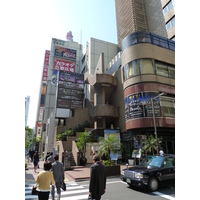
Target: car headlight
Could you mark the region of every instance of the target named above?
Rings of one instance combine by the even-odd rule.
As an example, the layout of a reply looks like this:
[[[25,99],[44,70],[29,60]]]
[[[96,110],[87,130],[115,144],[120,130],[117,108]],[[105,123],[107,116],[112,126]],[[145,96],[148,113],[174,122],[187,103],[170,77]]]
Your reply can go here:
[[[122,169],[121,174],[122,175],[124,176],[124,171]]]
[[[135,173],[135,178],[140,179],[144,178],[143,177],[143,174],[139,173]]]

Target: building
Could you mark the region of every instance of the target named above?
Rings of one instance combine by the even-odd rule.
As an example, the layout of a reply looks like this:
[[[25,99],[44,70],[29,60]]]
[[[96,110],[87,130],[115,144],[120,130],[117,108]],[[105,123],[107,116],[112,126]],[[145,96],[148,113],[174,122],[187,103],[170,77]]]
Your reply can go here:
[[[82,54],[82,45],[77,43],[73,41],[72,33],[70,33],[70,40],[66,41],[57,39],[56,38],[52,38],[50,51],[46,50],[45,54],[43,72],[41,83],[40,93],[38,102],[38,106],[36,120],[36,130],[35,134],[41,136],[43,143],[40,148],[41,148],[40,152],[47,152],[48,150],[53,151],[54,136],[54,132],[55,126],[60,125],[65,125],[65,118],[71,116],[70,109],[63,109],[57,107],[57,93],[58,71],[64,71],[68,72],[75,73],[80,71],[80,65]]]
[[[28,97],[25,97],[25,126],[27,126],[28,117],[29,111],[30,100],[30,96],[26,96]]]
[[[125,0],[123,1],[119,0],[115,0],[116,17],[117,29],[117,33],[118,43],[119,47],[121,47],[121,43],[124,38],[128,35],[134,32],[138,32],[141,31],[145,32],[148,31],[155,34],[165,37],[167,37],[167,32],[165,27],[165,23],[162,11],[162,6],[160,1],[152,0]]]
[[[175,0],[161,0],[161,1],[163,12],[164,17],[167,31],[168,37],[169,39],[174,40],[175,40]]]

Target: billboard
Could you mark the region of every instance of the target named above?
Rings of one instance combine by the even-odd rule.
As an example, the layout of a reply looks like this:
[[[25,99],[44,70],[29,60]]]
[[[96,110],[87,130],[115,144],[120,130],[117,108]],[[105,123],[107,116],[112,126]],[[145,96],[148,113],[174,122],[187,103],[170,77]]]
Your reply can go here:
[[[59,71],[58,85],[57,92],[57,108],[63,108],[68,109],[81,108],[83,107],[84,91],[84,75],[82,74],[74,73],[66,71]]]
[[[75,72],[75,63],[73,62],[71,62],[63,60],[58,59],[54,59],[54,68],[55,70],[59,70],[66,71]]]
[[[48,72],[49,63],[50,51],[48,50],[46,50],[45,53],[44,63],[43,70],[42,80],[45,81],[47,80]]]
[[[125,104],[125,119],[126,121],[130,119],[148,117],[153,117],[153,115],[151,99],[152,98],[160,94],[157,92],[142,92],[140,93],[135,93],[128,96],[124,98]],[[158,98],[157,97],[154,101],[154,106],[155,116],[160,118],[161,114],[160,99]]]
[[[58,46],[55,46],[55,51],[54,55],[57,56],[72,60],[76,60],[76,50],[66,48]]]

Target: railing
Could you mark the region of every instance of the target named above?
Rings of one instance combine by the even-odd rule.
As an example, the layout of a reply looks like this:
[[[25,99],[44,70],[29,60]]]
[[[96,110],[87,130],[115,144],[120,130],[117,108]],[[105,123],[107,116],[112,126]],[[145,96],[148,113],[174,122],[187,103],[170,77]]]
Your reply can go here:
[[[161,36],[148,32],[135,32],[128,35],[122,40],[121,45],[122,51],[123,51],[129,47],[137,44],[144,43],[148,43],[165,48],[170,50],[175,51],[175,41],[171,40]]]

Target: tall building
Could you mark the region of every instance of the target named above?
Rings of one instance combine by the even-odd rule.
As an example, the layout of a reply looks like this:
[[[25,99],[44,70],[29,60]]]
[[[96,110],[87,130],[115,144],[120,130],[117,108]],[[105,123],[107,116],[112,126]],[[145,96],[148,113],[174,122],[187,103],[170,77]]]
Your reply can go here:
[[[161,0],[161,1],[163,12],[165,22],[168,36],[169,39],[175,40],[175,0]]]
[[[145,32],[149,32],[165,37],[167,37],[167,33],[166,31],[164,18],[162,12],[162,6],[160,1],[156,0],[122,0],[124,1],[119,0],[115,0],[116,17],[118,44],[120,48],[121,46],[121,41],[128,35],[134,32],[138,32],[141,31]]]
[[[25,97],[25,126],[27,126],[28,116],[29,110],[30,100],[30,96],[26,96],[28,97]]]
[[[60,71],[67,72],[76,73],[80,71],[82,51],[82,45],[73,41],[72,31],[67,36],[67,41],[62,40],[54,38],[52,38],[50,51],[47,50],[45,53],[43,73],[41,83],[40,93],[38,103],[38,107],[36,119],[36,129],[35,134],[42,136],[43,146],[40,147],[44,149],[40,152],[47,152],[48,150],[53,151],[54,133],[55,127],[59,124],[65,124],[65,118],[71,116],[70,109],[58,108],[57,103],[57,94],[58,72]],[[61,102],[64,103],[64,101]]]

